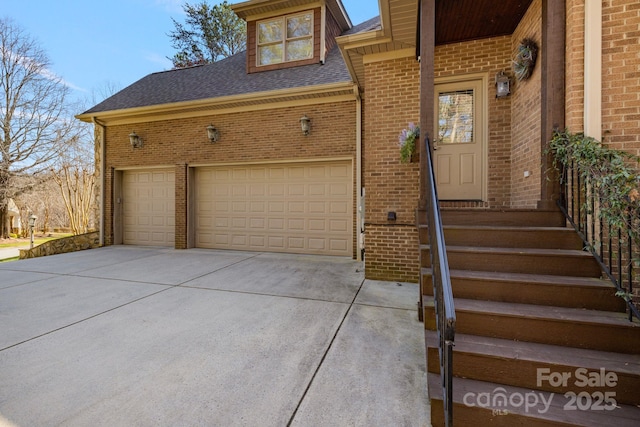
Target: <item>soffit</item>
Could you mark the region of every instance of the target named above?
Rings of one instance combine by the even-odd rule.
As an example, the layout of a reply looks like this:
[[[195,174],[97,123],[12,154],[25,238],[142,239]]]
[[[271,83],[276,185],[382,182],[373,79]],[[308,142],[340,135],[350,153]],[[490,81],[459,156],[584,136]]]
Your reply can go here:
[[[498,3],[494,0],[435,0],[436,45],[440,45],[512,34],[531,4],[533,0],[502,0]],[[419,9],[420,0],[379,0],[380,16],[380,26],[376,29],[361,33],[340,37],[338,39],[341,50],[354,79],[362,86],[364,82],[364,73],[363,56],[401,50],[408,52],[409,48],[417,49],[418,45]]]
[[[530,0],[436,0],[436,45],[507,35],[512,34],[533,1]]]

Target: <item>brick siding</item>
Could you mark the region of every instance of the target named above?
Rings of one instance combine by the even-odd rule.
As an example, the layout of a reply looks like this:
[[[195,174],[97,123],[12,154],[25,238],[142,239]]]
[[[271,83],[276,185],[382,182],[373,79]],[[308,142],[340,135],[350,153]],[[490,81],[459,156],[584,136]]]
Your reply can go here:
[[[188,166],[233,163],[259,163],[267,161],[286,161],[338,158],[351,158],[354,166],[353,253],[356,254],[356,190],[355,186],[356,124],[356,101],[346,101],[299,107],[290,107],[261,111],[256,111],[112,126],[106,127],[105,214],[105,244],[113,244],[113,195],[114,169],[163,166],[174,167],[176,174],[176,248],[187,248],[187,182]],[[207,139],[206,127],[213,123],[220,132],[220,140],[213,144]],[[307,136],[302,135],[299,120],[304,113],[311,118],[311,133]],[[132,149],[128,136],[133,130],[145,141],[141,149]]]
[[[527,80],[517,81],[514,76],[512,80],[514,88],[512,97],[511,120],[511,208],[535,208],[540,197],[540,189],[542,176],[541,129],[541,80],[542,18],[541,0],[534,0],[511,38],[511,58],[515,57],[522,39],[527,38],[533,39],[537,43],[539,50],[538,58],[531,76]],[[525,177],[525,171],[529,172],[531,176]]]
[[[640,154],[640,3],[636,0],[608,0],[603,2],[603,48],[602,65],[603,70],[602,93],[602,116],[604,140],[613,147],[627,151],[637,155]]]
[[[364,139],[363,184],[366,190],[365,203],[365,276],[370,279],[416,281],[418,276],[418,239],[414,220],[418,197],[418,163],[400,163],[398,136],[402,129],[407,127],[409,122],[419,123],[419,70],[417,60],[410,58],[371,63],[365,65],[364,128]],[[397,220],[387,221],[387,212],[395,212]]]

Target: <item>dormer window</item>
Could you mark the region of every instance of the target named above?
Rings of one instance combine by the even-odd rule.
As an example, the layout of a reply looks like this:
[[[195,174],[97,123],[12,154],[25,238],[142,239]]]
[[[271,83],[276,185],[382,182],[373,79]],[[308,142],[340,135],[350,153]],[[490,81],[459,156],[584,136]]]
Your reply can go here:
[[[303,60],[313,58],[314,54],[313,35],[313,12],[311,11],[260,21],[257,24],[257,66],[263,66],[287,62]]]

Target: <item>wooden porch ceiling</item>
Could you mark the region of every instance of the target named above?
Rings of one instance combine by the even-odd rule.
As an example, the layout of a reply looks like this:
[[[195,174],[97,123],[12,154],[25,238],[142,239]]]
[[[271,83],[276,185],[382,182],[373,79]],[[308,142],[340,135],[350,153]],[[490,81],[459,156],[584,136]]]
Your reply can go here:
[[[435,2],[435,44],[440,45],[512,34],[534,0],[430,0]],[[351,73],[357,83],[364,89],[364,71],[363,56],[403,50],[409,51],[419,49],[419,5],[423,0],[379,0],[381,25],[369,31],[352,35],[338,37],[338,41]]]
[[[436,45],[438,45],[512,34],[531,4],[532,0],[436,0],[435,7],[436,26],[435,30]]]

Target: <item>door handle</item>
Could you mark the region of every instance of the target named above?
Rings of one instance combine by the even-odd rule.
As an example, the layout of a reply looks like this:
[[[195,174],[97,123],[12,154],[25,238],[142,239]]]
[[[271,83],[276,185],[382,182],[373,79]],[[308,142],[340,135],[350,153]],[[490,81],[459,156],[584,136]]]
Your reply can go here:
[[[433,149],[434,151],[438,149],[438,139],[434,139],[433,142]]]

